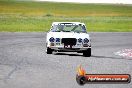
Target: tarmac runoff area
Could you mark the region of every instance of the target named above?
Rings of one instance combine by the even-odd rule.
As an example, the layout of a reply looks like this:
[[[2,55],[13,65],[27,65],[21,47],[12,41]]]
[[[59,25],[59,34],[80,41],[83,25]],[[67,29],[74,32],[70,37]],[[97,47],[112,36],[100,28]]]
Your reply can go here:
[[[132,32],[128,33],[118,32],[120,33],[111,33],[103,32],[105,33],[99,32],[101,33],[95,32],[89,33],[91,37],[92,43],[92,56],[90,57],[84,57],[83,58],[82,53],[68,52],[58,53],[54,52],[53,54],[49,55],[47,55],[45,51],[46,49],[46,33],[35,33],[37,32],[29,33],[13,33],[1,32],[0,35],[0,88],[80,88],[80,85],[77,84],[76,79],[76,73],[77,67],[81,64],[88,74],[128,74],[132,75],[132,59],[131,55],[132,47]],[[87,84],[82,87],[84,88],[132,88],[132,83],[128,83],[130,84]]]

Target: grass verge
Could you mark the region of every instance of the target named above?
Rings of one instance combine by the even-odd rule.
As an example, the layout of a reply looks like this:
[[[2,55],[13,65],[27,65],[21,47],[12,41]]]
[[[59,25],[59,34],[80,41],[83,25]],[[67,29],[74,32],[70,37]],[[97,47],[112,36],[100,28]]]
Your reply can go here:
[[[26,2],[8,1],[0,1],[0,31],[13,32],[18,32],[25,31],[23,32],[42,31],[48,31],[50,28],[52,22],[57,21],[70,21],[83,22],[86,24],[88,32],[89,31],[95,32],[93,31],[100,32],[132,32],[132,6],[130,5],[113,5],[93,4],[83,4],[65,3],[61,3],[41,2],[29,2],[31,1]]]

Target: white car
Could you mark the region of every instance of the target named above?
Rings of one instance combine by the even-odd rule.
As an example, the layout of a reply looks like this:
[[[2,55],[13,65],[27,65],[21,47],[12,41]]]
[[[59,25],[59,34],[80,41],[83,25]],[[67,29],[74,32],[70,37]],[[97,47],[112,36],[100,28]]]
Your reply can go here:
[[[89,35],[86,30],[85,24],[84,23],[76,22],[53,22],[50,30],[47,34],[46,44],[47,50],[46,49],[47,54],[52,54],[53,51],[62,52],[78,52],[78,53],[82,52],[84,56],[90,57],[91,55],[91,43]]]

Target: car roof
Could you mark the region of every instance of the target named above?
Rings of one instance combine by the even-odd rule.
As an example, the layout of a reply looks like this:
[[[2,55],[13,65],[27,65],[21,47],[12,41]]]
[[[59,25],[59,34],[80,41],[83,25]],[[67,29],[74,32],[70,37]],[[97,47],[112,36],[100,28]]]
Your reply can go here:
[[[65,24],[69,23],[79,25],[79,24],[86,25],[84,23],[78,22],[54,22],[53,21],[52,26],[54,25],[63,24],[61,23]]]

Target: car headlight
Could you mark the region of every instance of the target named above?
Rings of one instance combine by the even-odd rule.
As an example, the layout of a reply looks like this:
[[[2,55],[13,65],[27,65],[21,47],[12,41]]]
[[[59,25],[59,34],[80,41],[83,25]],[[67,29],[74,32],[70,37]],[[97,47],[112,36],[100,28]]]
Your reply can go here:
[[[84,40],[84,43],[88,43],[89,41],[86,37]]]
[[[79,37],[78,42],[81,43],[82,41],[81,37],[80,39]]]
[[[52,36],[49,40],[50,42],[54,42],[55,40]]]
[[[60,38],[56,38],[56,42],[60,42]]]

